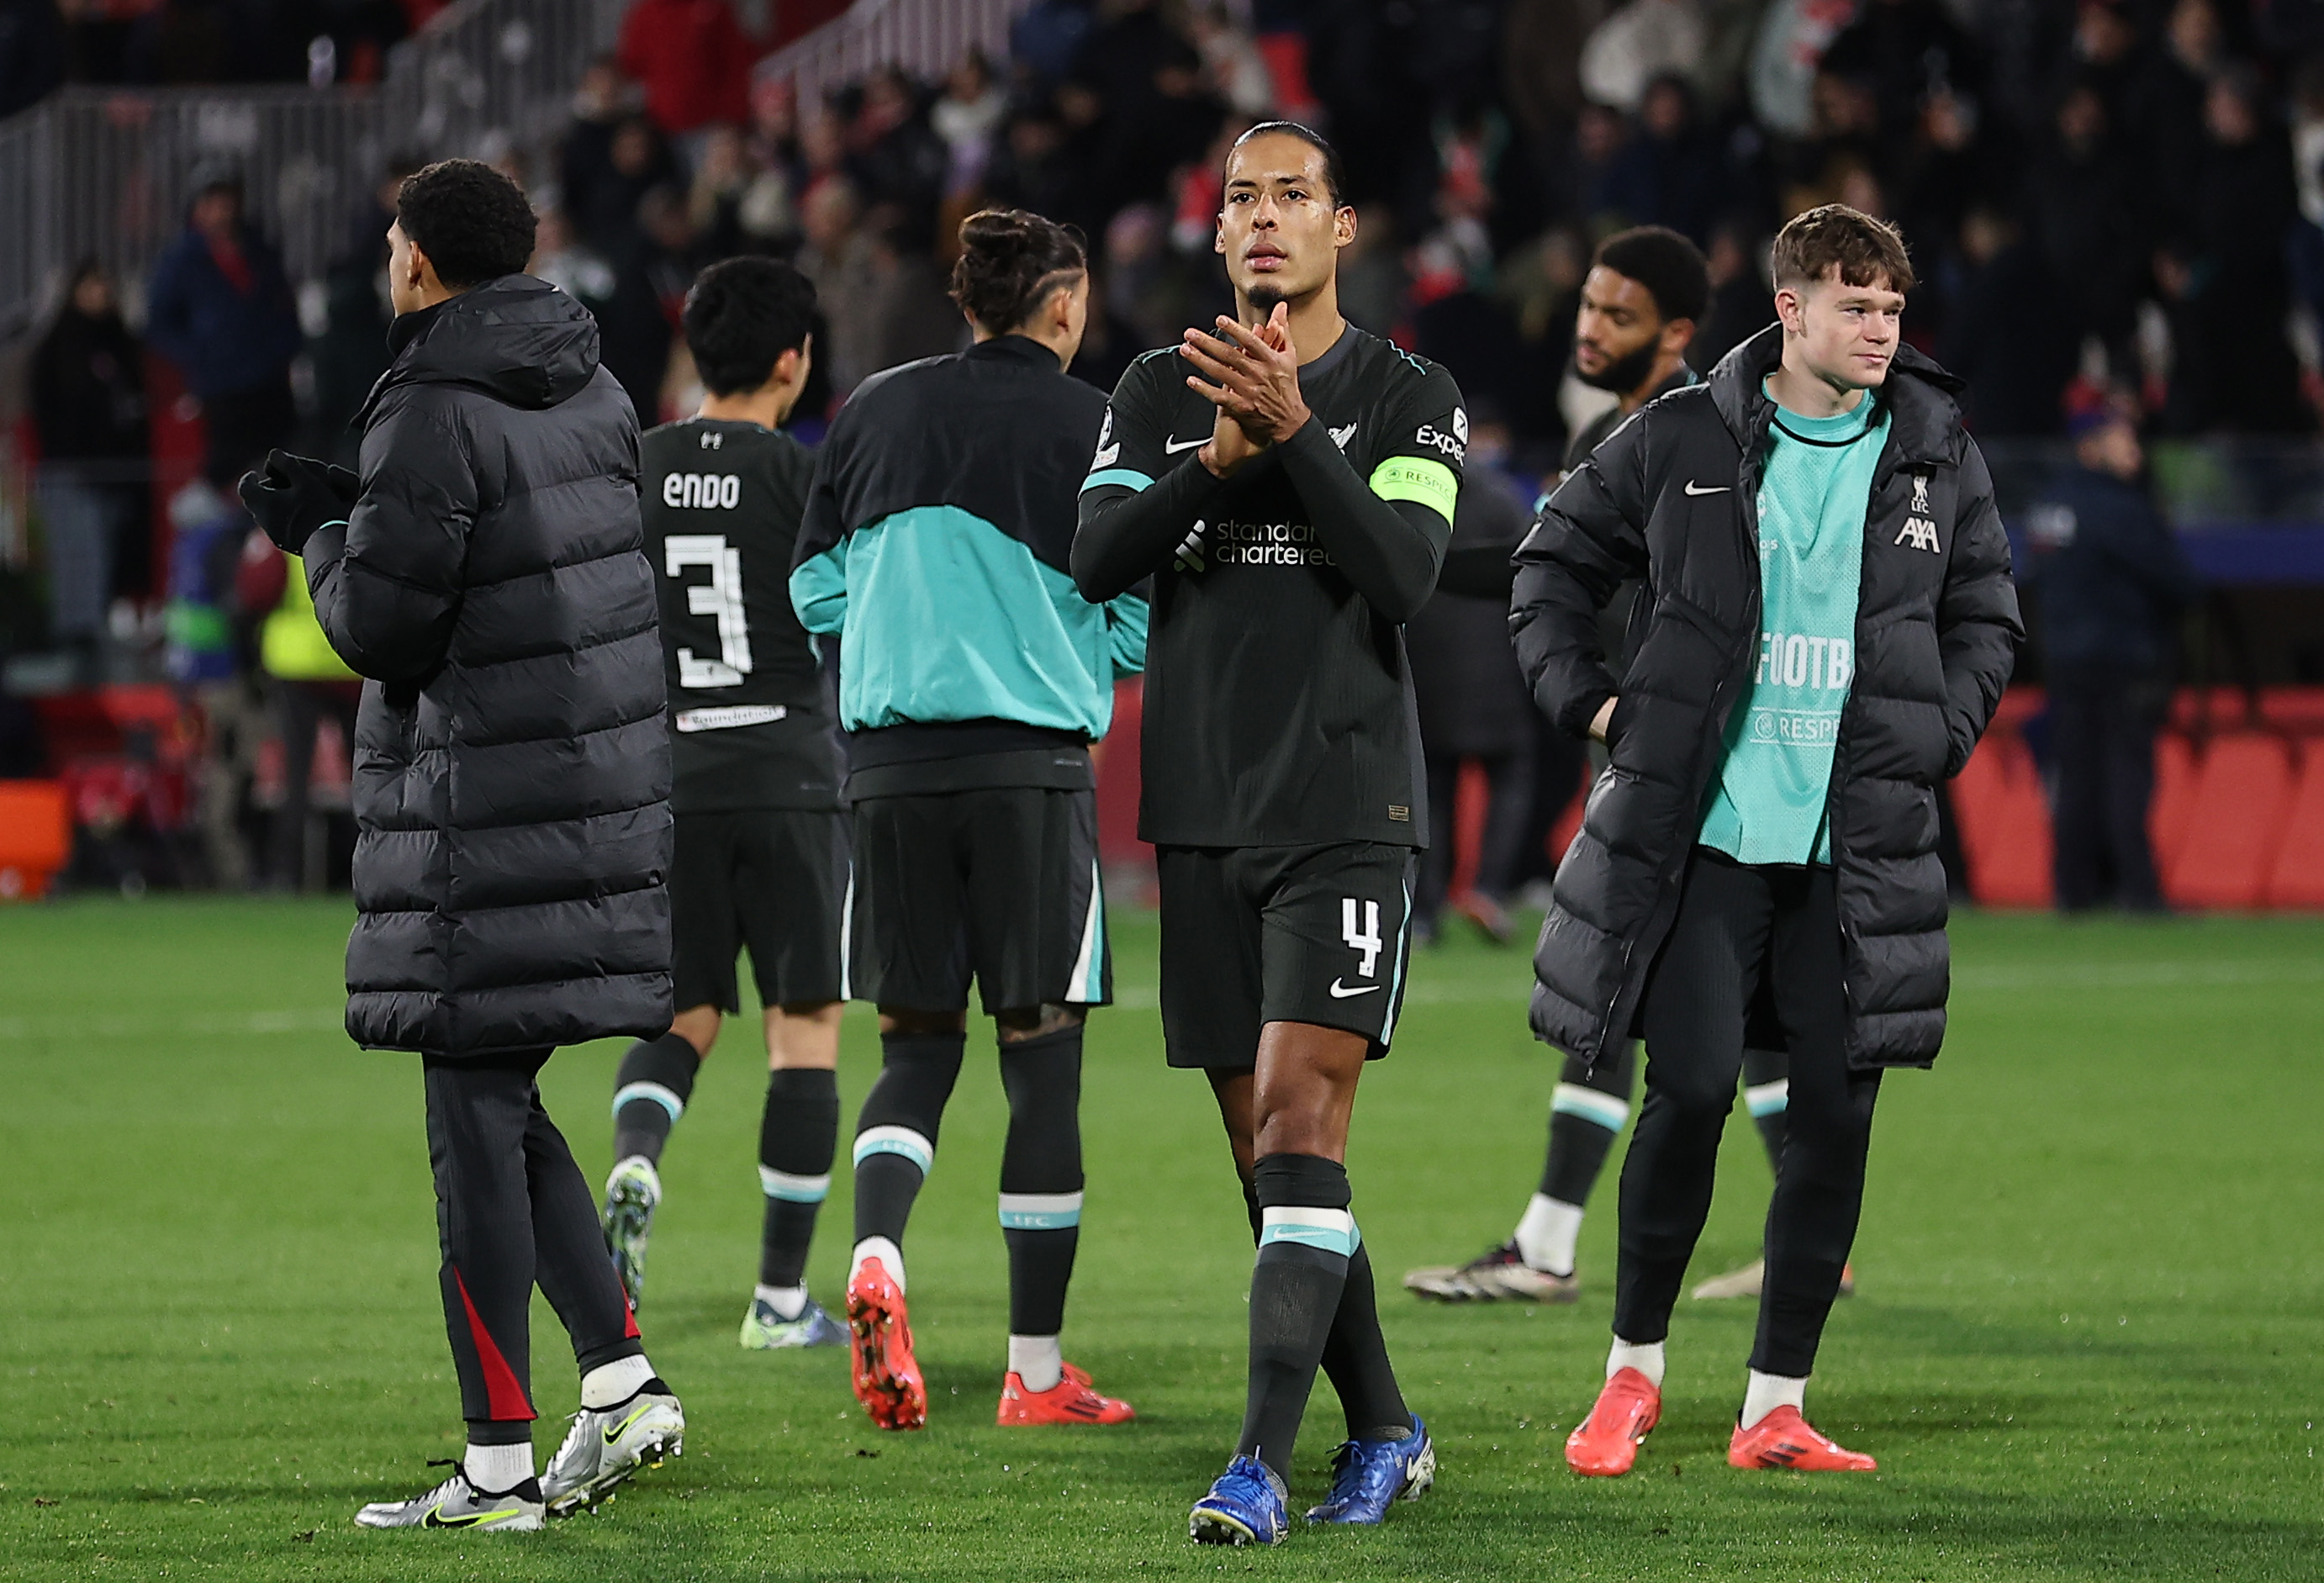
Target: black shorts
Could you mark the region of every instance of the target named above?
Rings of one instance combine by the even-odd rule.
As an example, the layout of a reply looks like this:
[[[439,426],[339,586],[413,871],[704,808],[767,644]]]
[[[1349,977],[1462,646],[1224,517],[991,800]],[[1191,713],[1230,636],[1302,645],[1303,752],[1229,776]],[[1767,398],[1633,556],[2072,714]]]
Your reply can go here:
[[[965,1010],[972,974],[988,1012],[1051,1004],[1104,1005],[1111,999],[1110,950],[1098,866],[1094,793],[1086,789],[1005,787],[973,790],[870,797],[856,802],[853,812],[854,893],[851,940],[853,994],[888,1008],[928,1011]]]
[[[677,814],[670,886],[675,1004],[680,1011],[708,1004],[731,1013],[740,1010],[736,967],[737,952],[747,947],[761,1002],[767,1006],[818,1004],[847,998],[843,926],[849,882],[846,815],[835,811],[765,810]]]
[[[1402,846],[1349,842],[1316,846],[1224,849],[1164,847],[1157,850],[1162,931],[1160,1001],[1169,1065],[1192,1068],[1248,1069],[1254,1066],[1261,1026],[1275,1021],[1306,1023],[1362,1035],[1371,1041],[1370,1059],[1386,1054],[1400,1009],[1408,956],[1414,851]]]

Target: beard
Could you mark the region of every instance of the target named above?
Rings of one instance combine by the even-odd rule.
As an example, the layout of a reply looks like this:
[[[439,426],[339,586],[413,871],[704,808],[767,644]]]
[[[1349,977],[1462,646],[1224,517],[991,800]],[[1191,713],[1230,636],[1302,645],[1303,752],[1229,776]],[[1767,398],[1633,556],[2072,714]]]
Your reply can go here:
[[[1612,361],[1594,375],[1582,370],[1577,364],[1574,374],[1585,385],[1626,396],[1643,382],[1652,371],[1658,349],[1655,342],[1650,340],[1632,352]]]
[[[1287,300],[1287,295],[1278,284],[1271,281],[1255,283],[1246,294],[1249,301],[1258,312],[1262,321],[1271,315],[1275,306]]]

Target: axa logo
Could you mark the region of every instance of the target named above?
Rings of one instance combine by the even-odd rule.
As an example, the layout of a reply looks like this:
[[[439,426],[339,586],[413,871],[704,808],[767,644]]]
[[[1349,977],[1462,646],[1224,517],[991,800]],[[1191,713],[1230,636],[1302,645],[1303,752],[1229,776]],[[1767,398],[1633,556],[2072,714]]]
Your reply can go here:
[[[1908,516],[1893,543],[1935,554],[1941,553],[1936,527],[1932,520],[1923,517]]]

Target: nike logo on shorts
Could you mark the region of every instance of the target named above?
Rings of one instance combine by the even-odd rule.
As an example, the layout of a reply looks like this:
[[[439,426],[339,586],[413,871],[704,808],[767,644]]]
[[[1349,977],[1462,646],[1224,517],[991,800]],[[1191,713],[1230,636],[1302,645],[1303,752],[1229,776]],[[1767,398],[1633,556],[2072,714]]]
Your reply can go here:
[[[1336,978],[1328,989],[1333,999],[1347,999],[1376,991],[1384,987],[1377,983],[1352,988],[1345,987],[1342,981]]]
[[[1166,455],[1174,455],[1198,447],[1205,443],[1212,437],[1205,435],[1191,440],[1180,441],[1175,439],[1166,440],[1164,447]]]
[[[1688,496],[1704,496],[1731,492],[1731,486],[1704,487],[1691,480],[1684,484],[1683,493]]]

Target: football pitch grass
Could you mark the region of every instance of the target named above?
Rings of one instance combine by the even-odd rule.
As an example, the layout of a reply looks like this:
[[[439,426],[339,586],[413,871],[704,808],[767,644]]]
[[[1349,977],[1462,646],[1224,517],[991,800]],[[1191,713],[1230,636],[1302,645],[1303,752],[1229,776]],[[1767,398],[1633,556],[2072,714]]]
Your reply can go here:
[[[1560,1448],[1601,1376],[1613,1262],[1613,1173],[1582,1237],[1582,1301],[1570,1308],[1424,1306],[1395,1285],[1407,1265],[1463,1258],[1506,1236],[1536,1177],[1555,1061],[1525,1033],[1526,953],[1462,939],[1418,954],[1397,1054],[1365,1079],[1351,1171],[1392,1353],[1442,1452],[1437,1489],[1376,1531],[1297,1531],[1275,1551],[1201,1550],[1185,1540],[1185,1509],[1224,1463],[1240,1413],[1250,1239],[1204,1085],[1161,1065],[1151,915],[1116,916],[1119,1007],[1092,1018],[1085,1084],[1088,1207],[1065,1350],[1141,1413],[1123,1430],[994,1428],[1006,1317],[1004,1254],[992,1208],[1005,1111],[981,1026],[908,1239],[914,1317],[934,1403],[925,1432],[876,1431],[849,1396],[844,1350],[747,1355],[735,1345],[761,1217],[753,1159],[763,1073],[746,1022],[714,1054],[670,1149],[641,1321],[654,1360],[686,1401],[689,1449],[604,1510],[528,1537],[355,1530],[360,1502],[420,1492],[461,1442],[441,1318],[416,1062],[351,1048],[337,1031],[344,904],[149,898],[0,910],[0,1094],[6,1190],[0,1256],[0,1576],[29,1578],[1655,1578],[2305,1577],[2324,1573],[2324,919],[2206,919],[2131,924],[1986,916],[1957,919],[1952,1033],[1937,1069],[1887,1079],[1856,1265],[1862,1293],[1836,1311],[1809,1403],[1815,1422],[1882,1460],[1872,1477],[1738,1473],[1723,1462],[1753,1323],[1750,1304],[1683,1302],[1674,1324],[1665,1417],[1628,1478],[1584,1482],[1565,1472]],[[1749,1259],[1769,1184],[1756,1135],[1738,1109],[1696,1276]],[[543,1075],[548,1100],[594,1179],[607,1167],[612,1043],[561,1053]],[[562,1332],[536,1302],[534,1379],[544,1461],[575,1396]],[[844,1146],[809,1282],[836,1305],[850,1229]],[[1321,1383],[1300,1445],[1295,1501],[1319,1497],[1340,1415]],[[868,1008],[847,1017],[840,1087],[851,1119],[878,1060]]]

